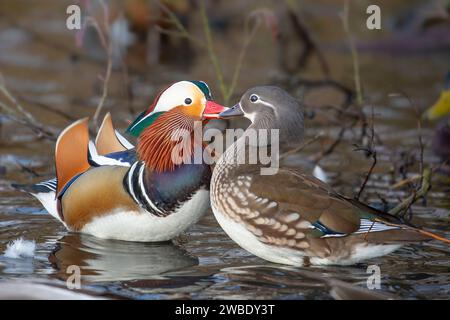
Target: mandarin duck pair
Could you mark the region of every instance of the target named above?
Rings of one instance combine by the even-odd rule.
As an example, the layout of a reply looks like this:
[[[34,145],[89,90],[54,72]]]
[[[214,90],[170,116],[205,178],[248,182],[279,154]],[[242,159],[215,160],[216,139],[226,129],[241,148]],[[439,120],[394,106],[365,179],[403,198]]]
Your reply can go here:
[[[328,185],[302,169],[280,165],[273,175],[261,175],[262,164],[243,164],[246,156],[262,147],[270,147],[272,140],[265,139],[265,145],[251,144],[245,136],[252,130],[279,130],[279,150],[284,150],[303,137],[303,107],[283,89],[275,87],[258,87],[248,90],[237,105],[228,109],[212,101],[209,87],[201,81],[180,81],[160,93],[152,105],[131,124],[127,132],[139,138],[136,149],[113,128],[110,116],[106,116],[94,144],[89,141],[87,119],[79,120],[64,130],[58,138],[55,151],[57,178],[30,186],[16,185],[16,187],[30,193],[40,200],[46,209],[70,231],[86,233],[99,237],[131,241],[161,241],[170,240],[198,221],[211,205],[214,214],[222,229],[242,248],[268,261],[296,266],[334,264],[346,265],[387,254],[409,242],[433,239],[447,240],[431,233],[405,224],[397,218],[337,193]],[[184,130],[192,134],[195,121],[242,116],[250,119],[251,124],[244,134],[221,155],[212,171],[208,164],[174,163],[171,156],[175,143],[172,138],[175,131]],[[190,160],[195,146],[191,145],[185,156]]]

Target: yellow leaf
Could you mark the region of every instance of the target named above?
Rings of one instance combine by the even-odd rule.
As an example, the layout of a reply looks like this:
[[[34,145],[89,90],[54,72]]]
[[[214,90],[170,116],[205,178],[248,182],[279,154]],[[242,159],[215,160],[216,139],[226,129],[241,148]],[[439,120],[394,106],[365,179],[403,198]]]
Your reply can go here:
[[[442,92],[441,93],[440,97],[436,103],[433,106],[426,110],[424,116],[430,120],[435,120],[443,117],[450,113],[450,89]]]

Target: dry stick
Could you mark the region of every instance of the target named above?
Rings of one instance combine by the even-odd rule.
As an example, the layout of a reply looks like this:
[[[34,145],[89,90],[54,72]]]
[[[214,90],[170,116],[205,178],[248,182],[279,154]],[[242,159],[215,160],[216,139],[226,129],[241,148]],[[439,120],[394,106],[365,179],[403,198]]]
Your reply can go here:
[[[376,152],[371,152],[372,160],[373,158],[372,164],[369,170],[366,175],[364,180],[356,197],[356,200],[359,200],[360,197],[367,184],[374,169],[377,163],[377,157]],[[361,150],[365,150],[363,149],[358,149]]]
[[[16,164],[21,170],[30,174],[34,177],[40,177],[40,174],[39,174],[34,170],[33,169],[22,164],[18,161],[16,160],[15,162]]]
[[[351,53],[353,65],[355,86],[357,102],[359,106],[362,106],[363,102],[362,92],[361,87],[359,67],[358,57],[358,53],[356,49],[353,37],[350,30],[349,23],[349,0],[346,0],[343,11],[341,17],[343,24],[344,29],[347,36]]]
[[[372,106],[371,129],[371,139],[368,148],[357,148],[354,150],[358,151],[362,150],[367,152],[368,155],[372,156],[373,161],[371,166],[365,177],[365,178],[362,184],[356,197],[356,200],[360,200],[359,199],[368,182],[375,167],[377,163],[377,153],[374,147],[374,139],[375,135],[374,124],[374,111]]]
[[[323,158],[328,155],[332,153],[337,146],[339,145],[342,140],[345,133],[349,128],[347,127],[342,127],[340,131],[339,132],[338,137],[324,150],[318,153],[312,157],[312,161],[316,163],[317,163]]]
[[[419,190],[402,201],[397,206],[390,210],[389,209],[389,213],[393,215],[397,215],[401,212],[408,208],[416,201],[420,198],[425,197],[431,186],[431,182],[432,170],[429,168],[424,169],[422,176],[424,176],[423,177],[421,186]]]
[[[109,36],[110,31],[108,22],[109,20],[109,14],[107,6],[103,1],[99,1],[102,5],[104,11],[104,15],[103,19],[104,27],[107,34],[103,32],[98,23],[92,16],[86,18],[86,22],[93,26],[96,30],[99,37],[102,45],[107,55],[107,64],[106,68],[105,75],[102,79],[103,83],[102,94],[93,117],[93,122],[97,129],[99,128],[98,123],[98,118],[103,107],[106,99],[108,95],[108,86],[111,75],[112,67],[112,46],[110,41]]]
[[[300,18],[296,12],[295,7],[296,3],[292,1],[286,0],[284,2],[288,9],[289,17],[290,17],[297,34],[304,43],[305,44],[305,48],[299,61],[297,65],[299,68],[306,63],[306,59],[312,51],[315,51],[321,68],[324,75],[327,79],[330,75],[330,69],[325,57],[311,34],[306,26]]]
[[[401,91],[400,90],[401,95],[405,97],[409,102],[414,109],[416,116],[417,120],[418,138],[419,150],[420,154],[419,163],[419,170],[422,174],[416,179],[405,179],[404,181],[408,180],[410,183],[416,180],[420,180],[419,181],[420,190],[413,189],[413,194],[403,201],[392,210],[397,210],[392,214],[399,214],[402,210],[404,215],[406,214],[414,202],[421,198],[425,197],[427,193],[431,187],[431,180],[432,172],[436,169],[429,169],[431,168],[424,169],[424,146],[422,136],[422,129],[420,113],[416,105],[413,101],[409,96],[409,95]]]
[[[4,79],[0,73],[0,92],[5,96],[7,100],[12,103],[13,107],[10,106],[0,101],[0,107],[7,112],[9,118],[14,121],[26,126],[32,129],[39,137],[43,137],[52,141],[56,140],[55,134],[45,129],[45,126],[32,116],[32,114],[25,110],[22,106],[6,87],[4,84]]]
[[[305,45],[305,47],[299,60],[297,64],[297,69],[302,68],[307,62],[308,57],[315,51],[321,68],[324,76],[328,78],[330,75],[330,69],[328,64],[323,54],[314,40],[311,34],[305,25],[295,12],[291,8],[289,11],[289,16],[293,24],[295,30],[295,34],[298,35]]]

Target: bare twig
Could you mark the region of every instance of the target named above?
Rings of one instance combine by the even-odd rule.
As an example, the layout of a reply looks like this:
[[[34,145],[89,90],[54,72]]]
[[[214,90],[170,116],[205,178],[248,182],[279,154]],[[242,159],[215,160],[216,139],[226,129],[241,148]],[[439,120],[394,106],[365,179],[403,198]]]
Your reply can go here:
[[[342,140],[345,133],[348,129],[348,127],[342,127],[339,132],[337,138],[324,150],[318,153],[311,157],[311,160],[316,163],[317,163],[323,158],[328,155],[332,153],[337,146],[339,145]]]
[[[355,151],[364,151],[367,153],[369,153],[373,160],[371,166],[366,174],[365,178],[363,182],[360,187],[359,191],[356,197],[354,198],[357,200],[359,199],[369,180],[374,169],[377,163],[377,155],[375,150],[367,148],[356,148]]]
[[[366,152],[366,156],[371,156],[373,161],[372,162],[371,166],[366,174],[365,179],[364,179],[362,184],[356,197],[354,198],[357,200],[359,199],[367,184],[375,167],[377,163],[377,153],[375,148],[374,137],[375,139],[374,120],[374,111],[372,106],[371,123],[371,132],[370,141],[367,147],[356,147],[355,151],[364,151]]]
[[[295,31],[294,34],[303,42],[304,46],[303,50],[297,62],[296,70],[288,70],[287,64],[285,63],[285,59],[282,59],[282,63],[284,67],[287,71],[294,72],[297,70],[299,70],[305,66],[307,62],[309,57],[315,52],[321,68],[323,74],[327,79],[330,75],[330,69],[328,64],[323,54],[307,27],[296,12],[293,4],[288,1],[285,1],[288,9],[288,17],[292,23]]]
[[[30,174],[34,177],[40,177],[40,174],[39,174],[33,169],[24,165],[18,161],[16,160],[15,162],[18,167],[23,171]]]
[[[103,10],[103,30],[100,26],[98,22],[94,17],[90,16],[86,18],[85,23],[92,26],[96,31],[100,39],[101,44],[105,51],[107,56],[107,62],[105,74],[101,79],[103,83],[102,94],[93,117],[93,122],[98,130],[98,119],[100,114],[102,110],[106,99],[108,95],[108,89],[109,81],[111,76],[112,68],[112,46],[110,38],[109,17],[109,11],[108,7],[103,0],[98,0],[102,6]]]
[[[423,197],[427,194],[431,187],[431,182],[432,170],[429,168],[425,168],[422,175],[422,183],[420,189],[414,192],[408,197],[402,201],[395,207],[388,212],[394,215],[399,215],[409,209],[411,205],[419,199]]]
[[[56,140],[56,135],[50,131],[30,113],[23,108],[23,107],[6,87],[4,83],[3,77],[0,73],[0,91],[3,95],[12,105],[12,106],[0,101],[0,108],[4,110],[9,118],[12,120],[28,127],[39,136],[50,140]]]

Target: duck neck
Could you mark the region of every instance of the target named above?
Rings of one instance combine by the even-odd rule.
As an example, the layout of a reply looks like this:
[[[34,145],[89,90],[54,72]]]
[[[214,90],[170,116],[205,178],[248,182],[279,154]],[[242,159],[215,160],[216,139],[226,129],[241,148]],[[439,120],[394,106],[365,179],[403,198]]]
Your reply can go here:
[[[214,173],[223,174],[227,174],[238,167],[243,165],[250,170],[249,167],[257,168],[262,170],[262,172],[267,171],[266,168],[278,168],[279,158],[279,154],[278,131],[263,130],[259,131],[248,128],[241,137],[226,150],[219,160],[216,166],[218,169],[213,171]]]

